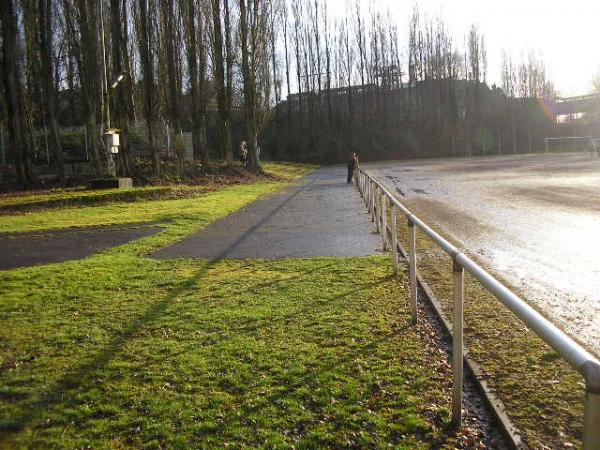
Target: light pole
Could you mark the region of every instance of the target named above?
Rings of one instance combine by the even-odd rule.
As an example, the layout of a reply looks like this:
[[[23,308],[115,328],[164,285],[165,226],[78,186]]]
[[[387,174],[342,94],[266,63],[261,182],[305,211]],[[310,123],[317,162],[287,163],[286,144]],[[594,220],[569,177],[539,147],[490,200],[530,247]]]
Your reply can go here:
[[[107,152],[107,164],[108,174],[113,177],[116,177],[116,163],[115,158],[118,153],[120,144],[119,139],[119,130],[111,128],[110,113],[110,95],[108,81],[108,71],[106,59],[106,49],[103,10],[103,0],[99,0],[100,12],[102,47],[104,77],[103,90],[105,95],[103,95],[103,104],[106,104],[106,128],[104,131],[105,144]],[[119,82],[123,80],[125,74],[119,74],[111,84],[110,88],[114,89],[118,86]]]
[[[110,116],[108,116],[108,127],[105,131],[106,144],[108,155],[108,172],[112,177],[116,177],[116,156],[118,155],[120,143],[120,137],[119,130],[117,129],[110,128]],[[111,89],[116,89],[118,85],[124,78],[124,74],[119,74],[113,81],[110,86]],[[107,105],[110,105],[110,97],[108,89],[107,92]],[[107,107],[107,114],[109,110]]]

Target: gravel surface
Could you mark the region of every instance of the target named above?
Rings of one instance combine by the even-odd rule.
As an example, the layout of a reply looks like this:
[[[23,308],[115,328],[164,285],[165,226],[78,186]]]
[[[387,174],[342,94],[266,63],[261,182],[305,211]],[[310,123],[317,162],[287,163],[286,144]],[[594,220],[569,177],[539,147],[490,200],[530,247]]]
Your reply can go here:
[[[404,202],[427,222],[436,226],[492,271],[517,288],[529,300],[561,327],[596,353],[600,354],[600,255],[600,159],[590,154],[568,154],[527,155],[466,159],[415,160],[372,163],[364,166],[399,195]]]

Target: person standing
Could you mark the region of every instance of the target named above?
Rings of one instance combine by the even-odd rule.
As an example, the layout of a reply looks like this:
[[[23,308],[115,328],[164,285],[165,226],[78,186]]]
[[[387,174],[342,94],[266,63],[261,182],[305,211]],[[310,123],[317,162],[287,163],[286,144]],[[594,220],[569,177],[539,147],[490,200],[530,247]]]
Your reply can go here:
[[[242,141],[240,145],[240,160],[243,166],[247,166],[248,158],[248,154],[247,145],[246,141]]]
[[[349,184],[352,182],[352,178],[354,173],[354,171],[358,165],[358,157],[357,155],[354,151],[351,155],[350,159],[348,161],[347,167],[348,169],[347,184]]]

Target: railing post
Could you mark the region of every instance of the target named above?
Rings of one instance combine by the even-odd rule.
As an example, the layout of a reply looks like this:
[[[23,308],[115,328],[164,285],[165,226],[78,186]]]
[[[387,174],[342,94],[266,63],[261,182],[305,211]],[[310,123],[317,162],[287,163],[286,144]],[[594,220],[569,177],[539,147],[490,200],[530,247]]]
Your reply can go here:
[[[417,272],[416,263],[416,227],[408,218],[408,233],[409,255],[409,271],[410,285],[411,307],[412,314],[414,323],[417,323],[417,281],[416,270]]]
[[[370,208],[369,206],[369,211],[371,211],[371,222],[375,222],[375,208],[373,204],[373,191],[374,187],[373,180],[369,179],[369,202]]]
[[[381,197],[381,206],[382,228],[382,243],[383,251],[387,251],[387,244],[388,240],[387,231],[387,198],[386,194],[382,192]]]
[[[456,428],[460,429],[462,422],[462,402],[463,394],[462,390],[463,384],[463,337],[464,315],[464,268],[453,259],[453,281],[454,285],[453,298],[453,331],[452,335],[453,353],[453,382],[452,405],[452,419]]]
[[[393,203],[390,208],[391,222],[391,236],[392,256],[394,273],[397,274],[398,272],[398,260],[397,237],[397,224],[396,207]]]
[[[584,450],[596,450],[600,449],[600,393],[590,392],[589,389],[586,393],[584,426],[583,447]]]
[[[583,450],[600,450],[600,365],[597,361],[585,363],[581,370],[584,377],[586,390],[583,441]]]
[[[380,230],[380,207],[378,204],[379,192],[379,188],[376,184],[375,186],[374,193],[373,197],[374,211],[375,212],[374,217],[376,228],[376,230],[379,234]]]

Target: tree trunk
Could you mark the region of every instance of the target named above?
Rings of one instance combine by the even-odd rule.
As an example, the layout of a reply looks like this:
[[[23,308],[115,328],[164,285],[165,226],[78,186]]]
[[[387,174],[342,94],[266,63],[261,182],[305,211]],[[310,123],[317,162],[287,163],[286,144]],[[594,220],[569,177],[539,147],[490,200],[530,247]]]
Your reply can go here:
[[[217,103],[219,118],[220,143],[222,154],[227,165],[232,164],[233,160],[233,155],[231,139],[230,108],[230,102],[227,88],[229,76],[226,72],[225,63],[230,57],[225,55],[223,41],[223,28],[221,24],[221,0],[212,0],[213,37],[214,37],[213,45],[214,57],[215,85],[217,93]],[[229,24],[229,18],[225,23],[225,29]],[[231,32],[226,29],[225,32],[228,36]],[[228,9],[227,0],[225,0],[226,8]],[[226,10],[226,18],[228,13]]]
[[[240,14],[240,35],[242,59],[242,70],[244,90],[246,126],[246,138],[248,147],[249,165],[250,170],[257,171],[262,171],[258,150],[257,128],[256,115],[257,99],[255,74],[251,71],[250,64],[248,42],[248,37],[249,31],[246,0],[239,0]]]
[[[205,79],[206,63],[206,51],[202,42],[203,36],[203,24],[201,14],[195,7],[195,0],[187,0],[187,18],[185,19],[187,39],[187,53],[188,71],[190,80],[192,119],[192,130],[193,152],[194,160],[199,162],[206,168],[209,163],[209,157],[206,139],[205,113],[206,107]],[[198,34],[200,39],[196,39]]]
[[[45,104],[50,132],[50,142],[52,150],[54,171],[61,182],[65,179],[61,145],[60,142],[57,118],[57,111],[54,73],[53,54],[52,4],[51,0],[39,0],[40,28],[40,55],[43,77],[43,84]]]
[[[8,126],[10,134],[10,140],[15,152],[15,161],[17,181],[24,186],[32,182],[31,163],[27,146],[25,116],[23,100],[24,94],[19,74],[17,51],[18,47],[17,40],[17,20],[14,0],[2,0],[0,4],[0,20],[2,24],[2,49],[3,61],[2,68],[8,118]]]
[[[129,144],[128,140],[129,136],[127,106],[127,79],[123,79],[114,90],[115,94],[115,125],[120,131],[121,140],[120,138],[119,158],[121,169],[124,174],[128,176],[132,176],[131,162],[129,152]],[[127,52],[121,24],[122,22],[121,17],[127,14],[121,14],[121,9],[120,0],[111,0],[112,28],[112,46],[113,68],[114,76],[124,75],[123,55]]]

